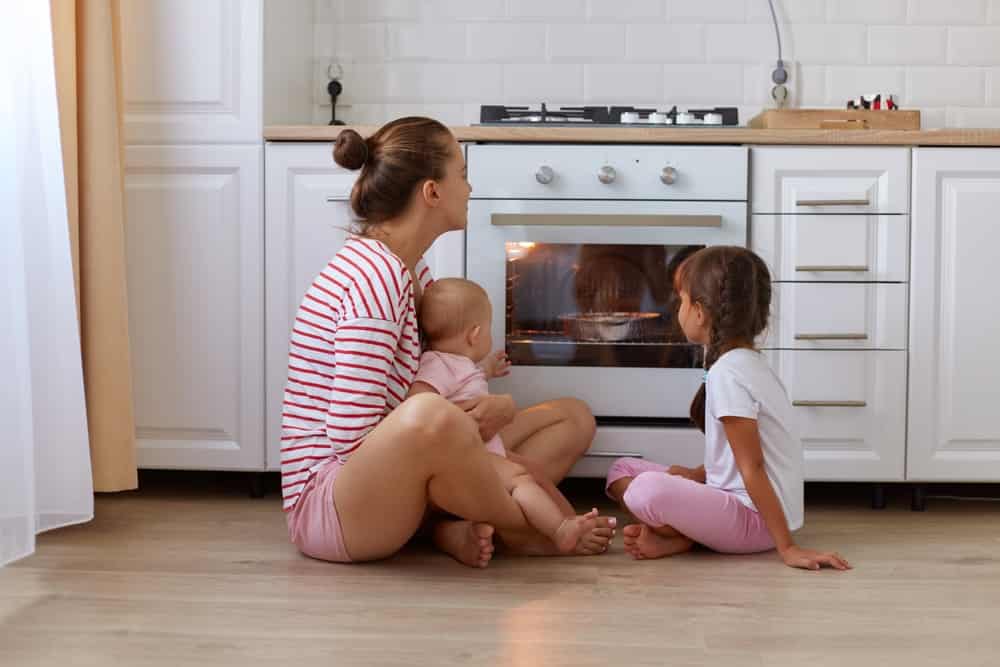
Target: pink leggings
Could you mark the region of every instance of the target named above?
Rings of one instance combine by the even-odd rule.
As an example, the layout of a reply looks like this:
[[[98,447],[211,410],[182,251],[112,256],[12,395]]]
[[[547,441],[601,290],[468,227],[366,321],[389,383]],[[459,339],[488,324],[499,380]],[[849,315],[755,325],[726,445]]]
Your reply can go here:
[[[652,527],[669,526],[688,538],[713,550],[724,553],[753,553],[774,549],[774,544],[762,516],[739,500],[734,494],[678,476],[666,474],[668,467],[634,458],[620,458],[612,465],[607,476],[607,486],[622,478],[630,477],[634,478],[625,491],[623,501],[628,510],[639,520]]]

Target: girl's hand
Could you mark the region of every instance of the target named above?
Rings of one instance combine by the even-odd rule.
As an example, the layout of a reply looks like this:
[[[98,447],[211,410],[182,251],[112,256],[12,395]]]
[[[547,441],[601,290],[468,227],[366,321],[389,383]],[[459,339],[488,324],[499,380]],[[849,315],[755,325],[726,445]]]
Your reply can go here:
[[[682,477],[703,484],[705,483],[705,472],[703,467],[695,469],[684,467],[685,466],[674,465],[669,468],[667,472],[668,474]]]
[[[504,350],[498,350],[485,358],[480,364],[486,376],[487,380],[500,377],[504,377],[510,374],[511,363]]]
[[[818,570],[824,565],[839,570],[846,570],[851,569],[851,565],[836,552],[822,552],[793,545],[781,551],[780,555],[785,564],[791,567],[814,570]]]
[[[482,440],[486,442],[494,436],[503,428],[512,422],[516,414],[516,406],[511,396],[507,394],[499,395],[487,394],[480,397],[466,401],[460,402],[456,404],[477,422]]]

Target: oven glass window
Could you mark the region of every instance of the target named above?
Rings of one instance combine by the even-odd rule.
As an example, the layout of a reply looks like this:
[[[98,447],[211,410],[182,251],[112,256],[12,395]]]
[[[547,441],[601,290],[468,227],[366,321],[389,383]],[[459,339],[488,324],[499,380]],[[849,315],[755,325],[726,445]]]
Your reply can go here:
[[[685,258],[704,246],[581,244],[558,244],[509,241],[506,245],[506,351],[515,365],[697,368],[703,365],[702,346],[688,343],[676,319],[679,300],[672,287],[674,272]]]

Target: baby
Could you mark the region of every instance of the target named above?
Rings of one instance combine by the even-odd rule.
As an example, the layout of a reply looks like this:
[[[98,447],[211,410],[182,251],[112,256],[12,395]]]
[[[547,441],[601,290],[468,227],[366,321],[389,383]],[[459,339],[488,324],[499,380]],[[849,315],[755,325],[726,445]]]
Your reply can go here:
[[[427,289],[421,299],[418,318],[429,349],[422,354],[418,372],[408,395],[432,391],[453,402],[466,401],[489,394],[487,379],[508,375],[510,363],[502,352],[491,355],[492,308],[487,293],[479,284],[463,279],[447,278],[435,281]],[[551,482],[536,480],[523,466],[507,459],[501,436],[495,435],[485,445],[497,470],[515,501],[520,505],[528,522],[551,540],[560,553],[601,553],[606,549],[606,539],[597,547],[592,532],[598,524],[613,525],[598,516],[596,508],[583,515],[575,515],[570,505]]]

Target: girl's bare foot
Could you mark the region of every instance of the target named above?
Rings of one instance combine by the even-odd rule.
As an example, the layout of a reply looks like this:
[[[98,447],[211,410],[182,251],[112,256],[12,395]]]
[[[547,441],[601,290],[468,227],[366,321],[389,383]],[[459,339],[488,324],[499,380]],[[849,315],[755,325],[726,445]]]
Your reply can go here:
[[[643,524],[633,524],[626,526],[623,530],[623,539],[625,550],[635,559],[655,559],[678,554],[690,550],[693,545],[691,540],[681,535],[666,537],[658,534],[650,527]]]
[[[577,555],[597,555],[606,552],[616,532],[617,519],[613,517],[598,516],[596,519],[596,525],[590,532],[586,534],[578,541],[573,553]]]
[[[494,527],[488,524],[462,520],[458,521],[440,521],[435,525],[432,538],[435,545],[461,563],[471,567],[484,568],[488,565],[493,555],[494,549],[493,541]]]
[[[598,510],[594,507],[589,513],[564,519],[557,529],[552,538],[557,550],[561,553],[569,553],[574,552],[582,538],[588,535],[597,525]]]

